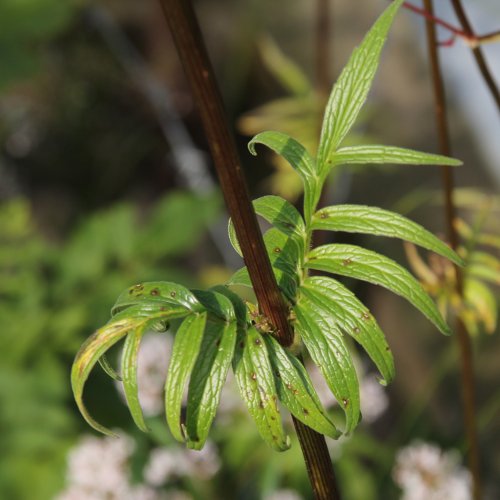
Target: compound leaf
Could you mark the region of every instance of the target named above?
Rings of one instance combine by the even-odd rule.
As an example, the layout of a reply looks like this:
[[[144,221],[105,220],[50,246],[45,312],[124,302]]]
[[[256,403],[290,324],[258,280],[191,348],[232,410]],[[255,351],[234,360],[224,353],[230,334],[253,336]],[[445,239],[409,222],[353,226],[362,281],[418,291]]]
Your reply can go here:
[[[484,325],[486,332],[492,333],[496,330],[498,312],[497,301],[494,295],[488,287],[478,280],[472,279],[465,280],[464,293],[465,298],[468,304],[473,307],[479,319]]]
[[[283,405],[299,420],[311,428],[322,434],[337,439],[341,434],[335,427],[328,417],[318,397],[307,372],[299,360],[282,348],[278,342],[269,334],[263,337],[268,349],[269,357],[273,371],[275,384],[278,396]]]
[[[434,303],[426,293],[418,281],[405,269],[394,261],[380,254],[357,246],[344,244],[332,244],[318,247],[309,253],[306,267],[362,280],[382,286],[405,298],[424,314],[443,334],[451,334],[450,329],[443,319]]]
[[[138,392],[137,369],[137,361],[140,344],[146,327],[149,325],[146,321],[141,327],[137,328],[126,337],[122,353],[122,363],[121,367],[123,382],[123,386],[128,407],[131,415],[138,428],[144,432],[149,432],[145,422],[139,399]]]
[[[113,367],[110,363],[109,360],[105,354],[104,354],[99,358],[98,362],[106,374],[116,381],[122,381],[122,377],[120,375]]]
[[[360,409],[359,386],[356,372],[349,352],[346,347],[342,338],[342,333],[334,321],[331,313],[326,313],[305,297],[301,295],[294,308],[296,316],[295,328],[299,334],[313,361],[319,369],[326,381],[330,389],[344,411],[346,418],[346,433],[350,433],[356,426],[360,418]]]
[[[441,155],[432,154],[399,147],[379,145],[361,145],[357,146],[347,147],[336,150],[332,157],[332,166],[355,164],[401,164],[424,165],[435,165],[458,166],[463,163],[459,160]]]
[[[95,429],[107,435],[114,435],[111,431],[94,420],[87,410],[83,402],[83,392],[86,381],[91,371],[102,355],[121,339],[131,332],[147,327],[159,321],[167,321],[174,318],[186,316],[186,308],[180,307],[167,309],[163,311],[149,312],[145,313],[142,307],[135,305],[117,314],[104,326],[99,329],[84,342],[76,356],[72,367],[71,378],[71,383],[76,403],[85,420]]]
[[[380,54],[394,17],[403,0],[396,0],[389,6],[379,18],[365,37],[360,46],[355,49],[334,86],[328,101],[324,116],[318,153],[318,167],[322,178],[328,171],[336,150],[353,125],[365,101],[379,63]]]
[[[253,326],[248,330],[246,335],[239,335],[233,363],[233,369],[241,395],[246,404],[262,438],[274,449],[278,451],[284,451],[290,447],[289,437],[285,433],[282,425],[280,412],[278,406],[278,395],[276,390],[272,368],[268,355],[266,344],[262,336]]]
[[[182,401],[185,387],[199,353],[207,318],[207,313],[198,314],[186,317],[180,326],[176,333],[165,385],[165,406],[167,422],[174,438],[182,443],[185,439],[181,422],[181,417]]]
[[[186,434],[188,447],[199,450],[204,446],[220,400],[221,393],[234,352],[237,332],[237,324],[232,305],[229,299],[215,291],[205,292],[195,291],[196,295],[209,309],[216,310],[226,316],[225,321],[209,316],[199,351],[202,355],[198,356],[192,372],[189,384],[186,417]]]
[[[353,293],[340,283],[329,277],[308,277],[300,288],[300,294],[308,298],[314,308],[322,309],[322,314],[328,314],[338,324],[340,328],[362,346],[373,361],[382,375],[384,385],[392,381],[394,377],[394,360],[384,335],[376,321],[369,311],[357,298]]]
[[[296,292],[299,269],[299,260],[301,253],[295,240],[287,236],[276,228],[271,228],[264,234],[264,241],[278,285],[289,299],[293,300]],[[233,285],[252,286],[247,268],[243,267],[234,273],[227,283],[229,285]]]
[[[454,251],[438,238],[418,224],[399,214],[375,207],[358,205],[339,205],[323,208],[314,214],[312,222],[312,229],[342,231],[400,238],[442,255],[458,265],[463,265],[463,261]]]
[[[160,282],[150,282],[137,284],[125,290],[118,298],[110,313],[114,315],[123,310],[134,305],[140,305],[144,311],[161,309],[161,307],[170,308],[173,306],[182,306],[189,312],[202,312],[203,308],[191,291],[184,287],[175,283],[159,281]]]
[[[287,160],[290,165],[297,171],[303,182],[304,186],[304,212],[305,220],[309,222],[312,212],[320,197],[320,186],[315,161],[302,144],[286,134],[281,132],[271,131],[266,131],[257,135],[249,142],[248,147],[252,154],[256,155],[255,145],[258,143],[263,144]]]

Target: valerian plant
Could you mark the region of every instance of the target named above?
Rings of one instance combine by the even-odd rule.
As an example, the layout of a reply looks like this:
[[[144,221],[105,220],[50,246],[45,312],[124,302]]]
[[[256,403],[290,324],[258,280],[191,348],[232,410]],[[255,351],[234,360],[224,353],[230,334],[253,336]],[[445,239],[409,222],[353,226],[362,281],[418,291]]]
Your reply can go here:
[[[280,132],[264,132],[253,138],[248,147],[254,155],[256,144],[263,144],[284,157],[298,173],[304,185],[303,217],[285,198],[266,196],[253,201],[256,212],[273,226],[263,236],[278,284],[286,300],[295,340],[290,348],[284,348],[275,339],[272,325],[256,305],[245,302],[227,287],[234,285],[251,285],[247,268],[238,270],[225,286],[217,286],[206,291],[192,290],[171,282],[140,283],[124,291],[113,306],[111,320],[88,339],[77,354],[72,370],[72,387],[80,411],[91,426],[104,433],[111,432],[91,417],[83,402],[84,384],[98,361],[112,377],[119,377],[106,360],[105,354],[115,344],[125,337],[121,366],[121,375],[130,412],[138,427],[146,432],[147,428],[139,403],[137,381],[137,356],[142,336],[149,330],[163,331],[172,326],[177,329],[165,385],[166,420],[174,437],[195,450],[203,447],[215,416],[223,385],[230,369],[234,372],[241,394],[263,439],[276,450],[286,450],[290,445],[280,417],[280,403],[297,419],[321,434],[336,438],[342,435],[323,408],[301,359],[306,352],[318,367],[345,414],[344,434],[352,432],[361,418],[358,378],[344,337],[349,336],[362,346],[378,368],[384,384],[394,378],[393,358],[383,333],[370,311],[341,283],[330,277],[309,275],[310,269],[363,280],[382,286],[407,299],[444,333],[448,335],[449,330],[434,303],[413,276],[393,260],[368,249],[339,243],[310,248],[314,230],[344,231],[400,238],[434,252],[460,265],[462,261],[448,246],[422,227],[402,216],[376,207],[345,205],[317,208],[322,188],[331,169],[347,164],[381,163],[459,165],[459,160],[390,146],[373,145],[342,147],[342,143],[353,125],[366,98],[377,68],[382,47],[394,17],[402,2],[398,0],[388,7],[353,54],[333,88],[325,112],[316,159],[296,140]],[[233,246],[240,251],[231,222],[228,233]],[[182,402],[187,387],[187,403]]]

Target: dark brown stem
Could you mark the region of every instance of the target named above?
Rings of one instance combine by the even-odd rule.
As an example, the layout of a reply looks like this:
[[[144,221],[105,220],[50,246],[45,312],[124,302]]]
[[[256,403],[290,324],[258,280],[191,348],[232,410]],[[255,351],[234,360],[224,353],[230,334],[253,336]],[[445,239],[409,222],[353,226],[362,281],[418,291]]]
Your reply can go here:
[[[482,50],[479,46],[476,46],[471,48],[478,67],[489,90],[496,103],[498,109],[500,112],[500,92],[491,73],[484,57]],[[467,16],[464,10],[460,0],[451,0],[453,7],[463,29],[470,37],[474,37],[474,32]]]
[[[456,332],[460,350],[461,368],[461,382],[464,411],[464,422],[468,448],[468,464],[473,480],[473,491],[475,500],[481,500],[481,489],[479,459],[475,405],[475,398],[474,371],[471,341],[465,326],[461,320],[457,318]],[[435,24],[427,19],[426,24],[427,38],[435,102],[435,112],[437,125],[440,153],[450,156],[451,152],[446,114],[446,99],[444,85],[440,67]],[[444,166],[442,170],[442,182],[445,199],[445,210],[448,239],[455,250],[458,245],[458,236],[454,224],[456,212],[453,197],[453,176],[451,168]],[[457,285],[457,291],[463,299],[463,276],[460,268],[456,267]],[[432,0],[424,0],[425,10],[433,16],[433,5]]]
[[[223,104],[216,81],[190,0],[160,0],[165,16],[170,28],[181,61],[194,95],[211,152],[229,213],[233,220],[236,232],[260,308],[276,328],[276,336],[282,346],[289,346],[293,339],[293,333],[288,321],[288,312],[276,282],[252,205],[234,140],[228,125]],[[315,497],[322,500],[339,499],[332,465],[324,437],[298,421],[293,420],[298,435]]]

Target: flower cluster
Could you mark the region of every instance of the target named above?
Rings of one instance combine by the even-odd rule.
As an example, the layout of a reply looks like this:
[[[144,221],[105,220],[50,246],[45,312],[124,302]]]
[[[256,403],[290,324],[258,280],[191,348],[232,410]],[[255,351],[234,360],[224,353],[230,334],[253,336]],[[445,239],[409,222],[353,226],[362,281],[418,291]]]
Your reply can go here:
[[[389,404],[389,399],[383,386],[370,374],[364,374],[360,379],[360,393],[361,411],[364,423],[371,423],[377,420],[386,410]],[[324,407],[328,409],[338,404],[335,398],[317,367],[311,363],[306,366],[310,376],[319,397]],[[359,372],[363,368],[356,370]]]
[[[472,499],[471,490],[471,482],[469,472],[459,464],[459,455],[454,452],[445,452],[438,447],[428,443],[416,442],[398,451],[393,472],[393,476],[396,483],[403,491],[402,500],[441,500],[447,498],[458,500],[468,500]]]
[[[169,485],[170,481],[190,476],[202,479],[209,479],[215,475],[220,467],[220,462],[215,444],[208,442],[202,452],[177,448],[153,449],[143,472],[144,483],[132,485],[131,478],[130,460],[134,449],[134,444],[130,437],[122,435],[120,439],[105,437],[84,436],[68,455],[67,488],[57,496],[55,500],[168,500],[191,500],[191,496],[185,491],[168,489],[168,493],[160,488]]]

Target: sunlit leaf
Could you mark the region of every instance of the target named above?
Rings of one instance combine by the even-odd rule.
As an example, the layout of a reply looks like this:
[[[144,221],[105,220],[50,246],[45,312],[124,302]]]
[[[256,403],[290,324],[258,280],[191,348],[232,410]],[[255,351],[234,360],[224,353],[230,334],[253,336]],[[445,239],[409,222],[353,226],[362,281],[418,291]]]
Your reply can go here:
[[[149,432],[145,422],[139,399],[138,390],[137,367],[139,348],[147,323],[143,324],[145,325],[129,333],[125,340],[122,355],[122,370],[123,386],[128,407],[132,417],[138,428],[144,432]]]
[[[246,329],[247,321],[247,308],[245,304],[241,298],[235,293],[228,289],[227,286],[222,285],[218,285],[213,287],[212,286],[212,290],[224,296],[229,299],[232,305],[236,318],[239,327]]]
[[[495,296],[488,287],[478,280],[470,279],[466,279],[464,287],[464,295],[466,302],[472,306],[474,311],[477,313],[477,317],[484,325],[486,332],[493,333],[496,329],[498,317],[498,306]]]
[[[302,217],[295,207],[286,200],[278,196],[267,195],[252,201],[257,214],[265,218],[268,222],[288,236],[294,236],[299,240],[305,238],[305,226]]]
[[[422,152],[393,146],[375,145],[360,145],[358,146],[346,147],[335,151],[331,158],[332,162],[332,166],[340,165],[361,164],[396,164],[419,165],[437,165],[458,166],[462,164],[460,160],[440,155],[426,153]]]
[[[274,228],[272,228],[264,234],[264,241],[278,285],[288,298],[292,300],[295,295],[298,280],[300,251],[294,239],[287,237],[284,233]],[[227,282],[228,285],[234,285],[251,286],[251,281],[246,266],[235,272]]]
[[[287,409],[299,420],[318,432],[337,439],[341,434],[335,427],[328,417],[318,397],[307,372],[299,360],[290,354],[270,335],[263,336],[265,342],[266,342],[273,371],[276,389],[280,400]]]
[[[114,435],[111,431],[94,420],[88,412],[83,402],[83,391],[85,383],[91,371],[102,355],[117,342],[129,333],[147,326],[159,321],[182,317],[186,315],[186,309],[179,307],[147,314],[138,306],[132,306],[127,310],[115,315],[113,319],[90,336],[80,349],[76,356],[72,367],[71,382],[76,403],[85,420],[95,429],[105,434]]]
[[[304,215],[306,222],[310,220],[310,217],[314,208],[318,202],[321,192],[314,159],[301,144],[291,137],[284,133],[273,131],[259,133],[249,142],[248,146],[251,153],[256,155],[255,146],[257,143],[265,145],[286,159],[290,164],[298,173],[303,181],[304,185]]]
[[[105,354],[100,357],[98,361],[100,365],[105,372],[109,376],[114,380],[117,381],[121,381],[122,379],[119,373],[113,368],[108,359],[106,355]]]
[[[360,46],[355,49],[334,86],[328,101],[324,116],[318,153],[318,170],[323,177],[329,169],[329,162],[333,161],[333,154],[353,125],[365,101],[379,63],[380,54],[394,17],[403,0],[395,0],[382,14],[365,37]]]
[[[150,309],[156,309],[163,307],[181,306],[192,312],[201,312],[203,308],[194,295],[186,288],[175,283],[159,281],[160,282],[149,282],[136,284],[121,293],[111,311],[113,316],[133,305],[141,305],[144,311]]]
[[[466,269],[466,274],[469,276],[473,276],[490,282],[497,285],[500,285],[500,259],[488,253],[479,251],[476,251],[472,253],[469,264]]]
[[[300,67],[297,66],[293,60],[286,56],[272,38],[268,37],[263,37],[259,42],[259,46],[260,52],[267,70],[270,71],[280,84],[291,93],[300,96],[311,94],[312,89],[308,79]]]
[[[394,261],[375,252],[352,245],[340,244],[332,244],[319,247],[310,252],[306,263],[306,267],[362,280],[382,286],[405,298],[424,314],[443,334],[450,334],[450,329],[443,319],[434,303],[426,293],[418,281],[405,269]]]
[[[165,389],[165,402],[166,418],[173,437],[179,441],[183,442],[185,438],[182,430],[181,417],[182,399],[187,382],[197,358],[199,354],[207,317],[207,313],[200,313],[202,314],[189,316],[183,321],[176,333],[166,380]]]
[[[209,316],[199,351],[200,353],[192,370],[188,391],[188,398],[186,414],[186,435],[188,448],[200,449],[204,446],[220,400],[221,393],[233,356],[237,333],[237,325],[232,304],[228,298],[216,292],[202,292],[196,291],[197,296],[209,310],[217,311],[217,315],[223,315],[227,319],[223,320]]]
[[[306,234],[305,225],[302,217],[295,207],[286,200],[278,196],[273,196],[269,195],[257,199],[252,202],[256,213],[262,217],[276,228],[294,240],[300,248],[302,254],[304,250]],[[228,232],[233,248],[242,256],[241,252],[232,220],[230,219],[228,225]]]
[[[394,362],[392,354],[383,333],[372,314],[356,297],[353,293],[333,278],[316,276],[307,278],[300,290],[301,295],[308,298],[311,304],[311,308],[321,310],[320,314],[327,315],[346,333],[362,346],[375,364],[383,377],[381,383],[386,384],[391,382],[394,377]]]
[[[313,215],[312,229],[340,231],[394,237],[408,241],[446,257],[459,265],[463,265],[463,261],[453,250],[431,233],[418,224],[396,213],[374,207],[358,205],[338,205],[321,209]]]
[[[356,426],[360,418],[360,409],[359,388],[357,376],[350,354],[346,347],[342,338],[342,333],[334,321],[332,314],[325,314],[306,298],[301,296],[294,308],[297,319],[294,325],[313,361],[319,369],[336,399],[345,413],[346,419],[345,432],[350,433]]]
[[[259,433],[269,446],[278,451],[283,451],[289,448],[290,442],[283,429],[280,412],[278,406],[278,396],[274,382],[274,378],[265,341],[258,331],[254,327],[248,329],[247,336],[239,335],[233,363],[233,368],[240,392],[257,426]]]

